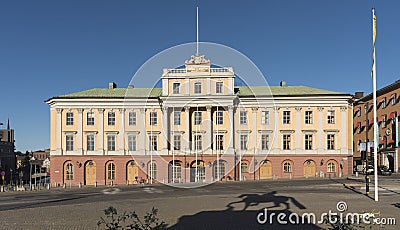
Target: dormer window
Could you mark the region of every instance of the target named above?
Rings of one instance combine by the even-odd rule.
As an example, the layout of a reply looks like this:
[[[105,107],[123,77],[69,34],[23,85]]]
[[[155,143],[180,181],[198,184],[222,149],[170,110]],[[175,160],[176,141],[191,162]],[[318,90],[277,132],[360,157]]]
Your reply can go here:
[[[196,82],[195,84],[194,82],[194,93],[197,94],[201,94],[201,83],[200,82]]]
[[[180,83],[173,83],[173,94],[180,94]]]

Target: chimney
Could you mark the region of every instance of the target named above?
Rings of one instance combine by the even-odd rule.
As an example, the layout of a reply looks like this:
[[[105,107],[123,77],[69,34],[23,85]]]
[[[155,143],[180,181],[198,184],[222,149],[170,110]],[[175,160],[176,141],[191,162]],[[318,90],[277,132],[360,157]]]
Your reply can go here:
[[[363,97],[364,97],[364,92],[355,92],[354,98],[355,97],[357,99],[359,99]]]
[[[117,88],[117,86],[115,82],[109,82],[108,87],[109,89],[113,89]]]
[[[286,87],[286,81],[281,81],[280,84],[281,87]]]

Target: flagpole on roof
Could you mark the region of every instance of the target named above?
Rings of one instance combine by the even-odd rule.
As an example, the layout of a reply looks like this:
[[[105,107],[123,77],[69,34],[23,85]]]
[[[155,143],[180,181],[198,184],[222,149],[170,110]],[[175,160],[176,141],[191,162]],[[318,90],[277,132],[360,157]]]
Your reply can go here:
[[[372,22],[373,32],[372,37],[373,35],[373,64],[372,68],[373,92],[373,107],[374,119],[374,123],[377,124],[376,120],[377,116],[377,112],[376,89],[376,54],[375,50],[376,32],[376,21],[375,10],[376,9],[372,8],[372,12],[373,18]],[[378,128],[375,124],[374,127],[374,189],[375,201],[378,201],[378,177],[377,173],[378,169],[377,160],[377,147],[378,143],[377,142],[378,140],[377,136]]]

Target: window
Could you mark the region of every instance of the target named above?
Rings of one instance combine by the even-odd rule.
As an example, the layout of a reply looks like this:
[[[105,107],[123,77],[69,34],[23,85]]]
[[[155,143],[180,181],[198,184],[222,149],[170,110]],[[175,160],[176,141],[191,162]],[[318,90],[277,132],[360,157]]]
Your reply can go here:
[[[181,173],[181,169],[182,167],[180,162],[174,162],[172,165],[172,171],[174,175],[173,176],[174,182],[179,182],[182,177]]]
[[[306,134],[305,137],[305,150],[312,150],[313,145],[312,141],[313,143],[313,135],[311,134]]]
[[[216,93],[219,94],[223,93],[223,82],[216,82]]]
[[[290,111],[283,111],[283,124],[290,124]]]
[[[180,125],[181,123],[181,112],[179,111],[174,111],[173,115],[174,119],[174,125]]]
[[[173,94],[180,94],[180,83],[173,83]]]
[[[305,124],[312,124],[313,122],[313,112],[311,111],[305,111]]]
[[[128,117],[128,125],[130,126],[134,126],[136,125],[136,121],[137,117],[136,116],[136,112],[129,112]]]
[[[149,150],[152,151],[157,151],[158,147],[157,149],[157,136],[155,135],[150,135],[149,138]]]
[[[332,161],[328,161],[327,167],[327,171],[330,173],[332,173],[336,172],[336,164]]]
[[[217,161],[215,161],[214,164],[214,174],[216,179],[219,180],[219,179],[224,177],[225,175],[225,163],[221,160]]]
[[[286,173],[291,173],[292,171],[292,166],[291,162],[287,161],[286,160],[283,164],[283,172]]]
[[[157,124],[157,112],[150,112],[150,125],[156,126]]]
[[[137,149],[137,136],[135,135],[128,135],[128,150],[131,151],[136,151]]]
[[[94,151],[94,147],[95,143],[94,140],[95,142],[95,136],[93,135],[87,135],[87,151]]]
[[[247,150],[248,148],[248,135],[246,134],[241,134],[240,137],[240,149],[243,150]]]
[[[333,134],[327,134],[327,149],[330,150],[334,150],[335,148],[335,135]]]
[[[66,151],[73,151],[74,149],[74,136],[72,135],[66,135]]]
[[[327,123],[330,124],[335,124],[335,112],[334,110],[330,110],[328,111],[327,112]]]
[[[195,83],[194,84],[194,93],[197,94],[201,94],[201,83],[197,82]]]
[[[173,145],[174,150],[181,150],[181,135],[174,135],[174,147]]]
[[[110,126],[114,126],[115,124],[115,112],[111,111],[112,112],[108,112],[108,125]]]
[[[73,165],[72,163],[68,163],[66,166],[66,180],[73,180]]]
[[[357,111],[357,116],[360,117],[362,113],[361,107],[359,107]]]
[[[67,112],[66,115],[66,125],[74,125],[74,116],[73,112]]]
[[[94,119],[95,119],[94,116],[94,112],[88,112],[87,115],[87,125],[90,126],[88,125],[93,125],[95,124]]]
[[[216,115],[216,119],[217,125],[223,125],[223,111],[217,111]]]
[[[261,124],[265,125],[269,124],[269,111],[262,111],[261,114]]]
[[[223,135],[216,135],[216,150],[223,150]]]
[[[241,172],[243,173],[247,173],[248,171],[248,163],[246,162],[242,162],[241,165]]]
[[[396,94],[393,94],[391,97],[391,101],[392,105],[395,105],[397,102],[396,98]]]
[[[383,115],[382,124],[382,128],[385,128],[386,127],[387,119],[387,115]]]
[[[247,111],[243,110],[244,111],[240,111],[240,124],[244,125],[242,124],[247,124]]]
[[[291,136],[290,134],[284,134],[283,137],[283,150],[290,150]]]
[[[202,121],[202,112],[198,111],[195,111],[194,114],[194,125],[200,125]]]
[[[261,146],[262,150],[268,150],[269,148],[269,135],[267,134],[262,134],[261,137]]]
[[[386,98],[386,96],[382,101],[382,109],[386,108],[387,107]]]
[[[194,150],[202,150],[202,136],[200,135],[194,135]]]
[[[116,139],[115,135],[108,135],[107,138],[107,150],[110,151],[115,151],[116,147],[115,149],[116,143]]]
[[[107,176],[108,180],[115,180],[115,164],[111,162],[111,163],[108,164],[107,169]]]
[[[157,166],[155,162],[149,162],[148,167],[148,174],[149,178],[153,179],[157,179]]]

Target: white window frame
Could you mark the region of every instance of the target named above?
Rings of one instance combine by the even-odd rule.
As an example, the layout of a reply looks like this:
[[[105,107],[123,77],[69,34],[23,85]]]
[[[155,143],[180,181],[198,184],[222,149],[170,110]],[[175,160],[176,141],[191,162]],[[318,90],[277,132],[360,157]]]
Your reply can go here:
[[[266,133],[262,134],[261,135],[261,149],[264,150],[268,150],[269,148],[269,134],[264,134]]]
[[[201,94],[202,92],[202,86],[201,82],[195,82],[194,85],[194,94]]]
[[[240,113],[240,124],[243,125],[244,125],[248,123],[247,115],[247,111],[245,110],[241,110]]]
[[[202,121],[202,112],[200,111],[194,111],[194,125],[201,125]]]
[[[94,151],[95,149],[95,135],[93,134],[88,134],[86,137],[87,141],[86,139],[86,150],[89,151]]]
[[[240,134],[239,138],[241,139],[239,141],[240,145],[240,150],[248,150],[248,134]]]
[[[261,124],[264,125],[268,125],[269,123],[269,111],[265,110],[261,112]]]
[[[157,126],[158,119],[157,118],[158,115],[156,111],[151,111],[150,113],[149,120],[149,124],[152,126]]]
[[[107,116],[108,118],[108,126],[115,126],[116,122],[116,113],[113,111],[109,111],[107,115],[109,116]]]
[[[217,82],[216,83],[216,94],[222,94],[223,92],[223,82],[219,81]]]
[[[328,110],[327,113],[327,123],[330,124],[335,124],[335,110]]]
[[[86,124],[87,126],[91,126],[95,125],[95,116],[94,112],[90,111],[88,112],[87,113],[87,117]]]
[[[305,111],[305,124],[313,124],[313,111],[307,110],[309,111]]]
[[[137,122],[137,117],[136,112],[132,111],[131,110],[128,114],[128,125],[131,126],[136,126]]]
[[[283,121],[282,119],[283,124],[291,124],[291,111],[285,110],[287,111],[283,111]]]
[[[174,125],[181,125],[181,111],[174,111],[173,114],[173,121]]]
[[[223,111],[217,111],[216,114],[216,124],[219,125],[223,125]]]
[[[74,135],[70,134],[68,134],[65,136],[66,140],[65,138],[66,144],[66,151],[74,151]]]
[[[131,151],[137,151],[137,135],[131,135],[133,134],[129,135],[128,136],[128,150]]]
[[[180,88],[181,84],[178,82],[174,82],[173,85],[173,94],[180,94],[180,90],[181,86]]]
[[[67,112],[66,115],[66,125],[69,126],[70,126],[74,125],[74,113],[72,112]]]
[[[115,151],[116,149],[116,135],[110,134],[111,135],[107,135],[107,151]]]

